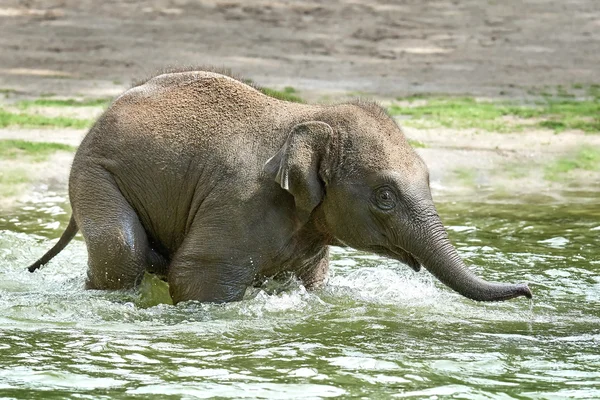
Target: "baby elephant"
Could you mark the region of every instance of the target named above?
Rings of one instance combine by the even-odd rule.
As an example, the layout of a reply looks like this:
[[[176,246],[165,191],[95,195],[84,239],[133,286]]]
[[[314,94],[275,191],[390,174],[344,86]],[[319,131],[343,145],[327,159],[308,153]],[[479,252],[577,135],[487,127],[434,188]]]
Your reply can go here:
[[[125,289],[137,286],[146,270],[167,279],[173,301],[229,302],[239,300],[256,278],[271,276],[286,271],[295,273],[308,289],[322,285],[328,272],[328,245],[348,246],[399,260],[418,271],[422,265],[447,286],[472,300],[497,301],[532,295],[526,284],[489,283],[475,276],[458,256],[448,237],[432,201],[427,167],[411,147],[397,124],[377,104],[358,102],[330,106],[299,104],[277,100],[234,78],[211,71],[190,70],[162,74],[137,85],[117,98],[84,138],[74,158],[69,183],[69,195],[73,213],[65,233],[51,250],[29,268],[32,273],[64,248],[80,228],[89,252],[87,289]]]

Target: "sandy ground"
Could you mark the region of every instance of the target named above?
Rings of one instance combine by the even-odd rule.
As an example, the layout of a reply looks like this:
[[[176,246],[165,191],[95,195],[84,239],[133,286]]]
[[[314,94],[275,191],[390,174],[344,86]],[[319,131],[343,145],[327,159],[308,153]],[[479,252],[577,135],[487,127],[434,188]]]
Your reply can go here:
[[[517,95],[532,86],[598,82],[600,59],[600,3],[596,0],[524,0],[494,1],[469,0],[387,1],[345,0],[311,1],[159,0],[155,1],[31,0],[1,0],[0,8],[0,87],[11,87],[20,91],[84,92],[101,93],[110,89],[112,82],[126,84],[133,78],[149,74],[166,65],[196,64],[226,66],[267,86],[290,84],[307,90],[332,91],[363,91],[394,96],[409,92],[431,92]]]
[[[547,86],[600,83],[600,3],[596,0],[547,1],[543,0],[499,1],[464,0],[390,1],[337,0],[327,1],[213,1],[164,0],[150,1],[32,0],[0,0],[0,90],[14,90],[4,101],[50,95],[69,97],[105,97],[120,94],[134,79],[146,76],[167,65],[222,65],[260,84],[272,87],[295,86],[307,100],[339,99],[352,95],[368,95],[385,101],[400,95],[423,92],[518,98],[529,96],[530,89]],[[572,154],[583,146],[599,146],[598,136],[572,132],[535,131],[511,134],[480,133],[468,131],[406,129],[407,135],[429,146],[419,150],[431,169],[435,192],[446,193],[461,185],[469,188],[518,186],[522,191],[554,191],[557,185],[542,179],[544,165],[559,157]],[[0,137],[78,144],[85,130],[0,129]],[[51,158],[52,168],[29,167],[37,182],[48,180],[61,191],[66,185],[69,157],[64,155]],[[598,174],[573,176],[579,186],[599,186]],[[515,171],[516,166],[529,171],[512,183],[499,170]],[[453,178],[459,170],[476,170],[470,182]],[[13,161],[10,168],[28,168]],[[0,167],[10,165],[6,160],[0,160]]]

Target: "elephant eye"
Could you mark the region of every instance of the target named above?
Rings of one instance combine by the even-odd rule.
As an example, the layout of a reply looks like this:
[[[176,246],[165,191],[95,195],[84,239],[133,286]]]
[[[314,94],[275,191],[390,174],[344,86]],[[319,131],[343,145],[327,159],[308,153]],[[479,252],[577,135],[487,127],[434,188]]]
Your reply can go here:
[[[382,187],[377,190],[375,194],[375,201],[378,208],[385,210],[389,210],[393,209],[396,205],[396,197],[392,190],[387,187]]]

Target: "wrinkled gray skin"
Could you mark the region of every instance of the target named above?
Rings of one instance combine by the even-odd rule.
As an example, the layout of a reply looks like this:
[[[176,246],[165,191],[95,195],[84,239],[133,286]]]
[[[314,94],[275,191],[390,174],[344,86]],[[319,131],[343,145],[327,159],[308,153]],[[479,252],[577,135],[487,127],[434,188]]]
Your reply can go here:
[[[57,254],[80,228],[89,252],[87,289],[121,289],[135,287],[146,270],[166,277],[174,303],[187,300],[222,302],[239,300],[257,276],[272,276],[285,271],[293,272],[311,289],[322,284],[328,272],[328,245],[350,246],[400,260],[418,272],[421,264],[441,281],[467,298],[483,301],[498,301],[532,294],[526,285],[490,283],[475,276],[465,265],[449,241],[430,194],[428,170],[393,120],[375,104],[361,103],[321,106],[290,103],[276,100],[233,78],[212,72],[191,71],[159,75],[123,93],[98,120],[79,147],[72,166],[69,193],[73,211],[71,222],[58,244],[30,268],[31,272]]]

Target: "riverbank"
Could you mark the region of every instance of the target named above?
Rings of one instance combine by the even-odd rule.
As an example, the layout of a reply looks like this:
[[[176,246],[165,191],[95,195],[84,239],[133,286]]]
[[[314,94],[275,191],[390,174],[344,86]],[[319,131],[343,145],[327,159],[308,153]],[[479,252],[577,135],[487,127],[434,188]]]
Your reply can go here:
[[[464,105],[464,97],[449,105],[454,111],[460,103],[465,109],[465,115],[449,124],[439,114],[425,113],[414,114],[415,104],[424,109],[439,102],[439,97],[425,97],[409,100],[377,96],[377,100],[393,114],[409,139],[430,168],[433,196],[452,197],[465,197],[491,194],[520,197],[535,194],[559,199],[561,192],[567,190],[597,190],[600,182],[600,132],[586,132],[580,129],[553,129],[540,126],[541,116],[520,117],[518,126],[511,128],[507,124],[488,121],[503,121],[505,116],[483,121],[477,111],[478,105]],[[0,103],[0,108],[5,114],[14,116],[0,130],[0,171],[0,206],[5,210],[28,201],[33,192],[46,191],[66,192],[70,165],[75,150],[88,128],[110,102],[110,98],[67,98],[52,96],[33,97],[10,93]],[[270,93],[279,96],[291,96],[292,101],[318,97],[317,101],[326,104],[358,97],[355,93],[333,94],[325,95],[288,87],[278,91],[271,88]],[[565,120],[579,118],[583,121],[594,121],[593,117],[569,115],[553,119],[553,127]],[[517,107],[518,114],[531,114],[530,109],[537,105],[525,104]],[[504,105],[506,100],[484,99],[485,104]],[[600,104],[598,97],[591,97],[592,104]],[[449,96],[445,102],[455,101]]]

